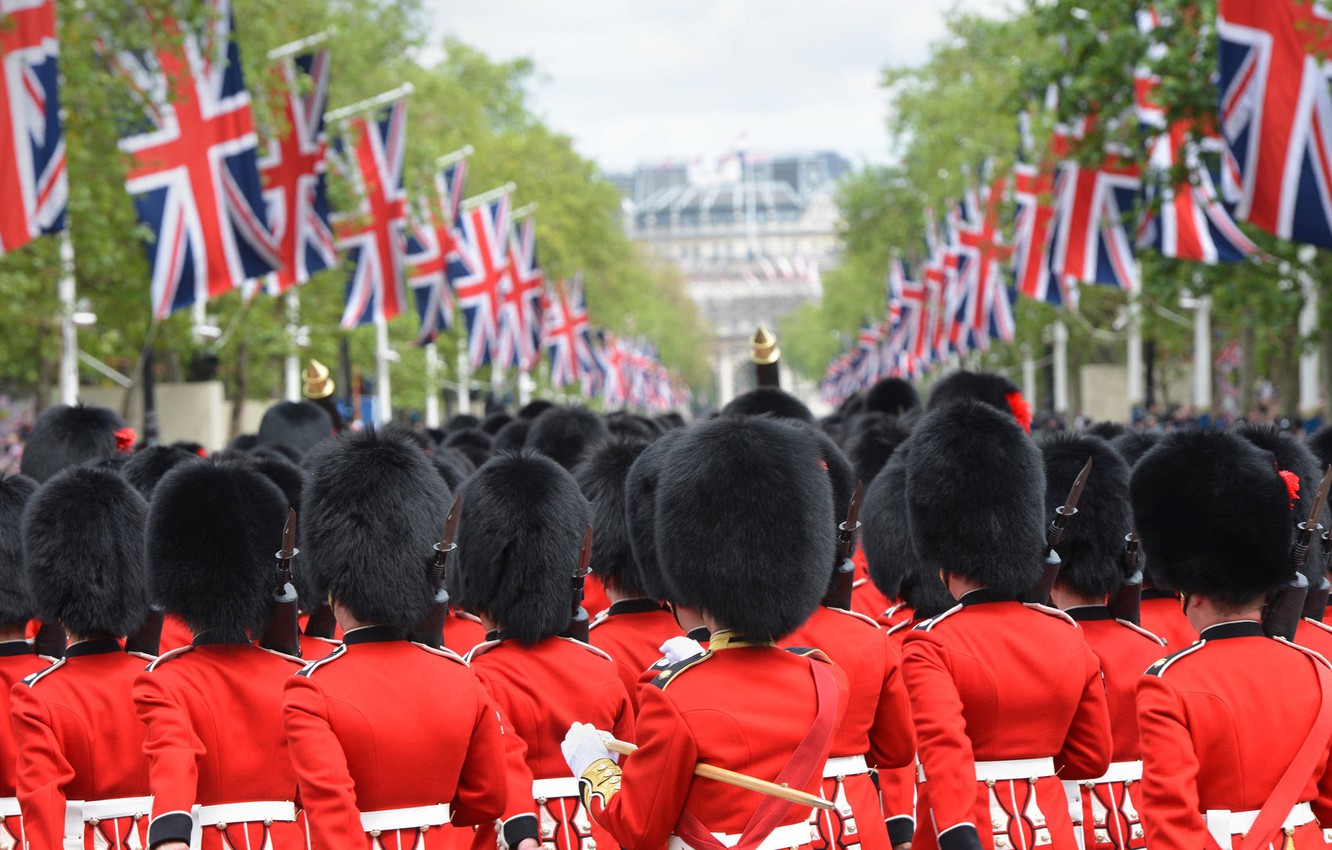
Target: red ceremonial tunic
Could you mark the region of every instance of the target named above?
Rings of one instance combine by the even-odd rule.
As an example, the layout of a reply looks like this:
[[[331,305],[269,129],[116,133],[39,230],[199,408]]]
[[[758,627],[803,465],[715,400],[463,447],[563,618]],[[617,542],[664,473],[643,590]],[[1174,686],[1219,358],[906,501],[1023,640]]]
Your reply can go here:
[[[1180,598],[1176,595],[1154,588],[1150,588],[1143,591],[1140,609],[1140,623],[1143,628],[1164,640],[1168,652],[1174,652],[1192,645],[1198,638],[1197,632],[1189,622],[1183,612]]]
[[[172,840],[189,842],[192,831],[199,836],[201,850],[228,850],[247,847],[267,848],[266,837],[274,850],[296,850],[305,846],[305,827],[296,810],[296,781],[280,719],[284,683],[302,667],[300,660],[244,642],[214,642],[205,631],[189,645],[162,656],[135,679],[133,693],[135,708],[148,733],[143,748],[148,757],[154,799],[150,843]],[[272,818],[272,811],[212,810],[216,805],[253,803],[288,804],[289,811]]]
[[[1056,850],[1075,850],[1076,844],[1061,780],[1101,777],[1110,763],[1112,744],[1106,695],[1099,662],[1074,622],[1056,609],[1011,601],[986,588],[965,594],[957,607],[909,632],[904,639],[903,666],[915,722],[924,785],[920,813],[944,850],[977,846],[990,850],[1024,850],[1045,844]],[[1037,764],[1003,764],[1015,760],[1047,760]]]
[[[529,646],[505,637],[501,630],[473,649],[467,659],[525,746],[525,760],[534,782],[530,798],[512,799],[517,790],[511,787],[506,819],[530,812],[535,801],[542,844],[560,850],[588,850],[615,847],[609,836],[591,823],[578,798],[577,782],[571,775],[560,746],[569,728],[574,722],[586,722],[625,741],[634,741],[634,711],[616,664],[608,654],[592,646],[569,638],[551,637]],[[491,825],[480,825],[472,846],[477,850],[492,850],[498,839]]]
[[[1220,623],[1202,631],[1199,642],[1154,664],[1139,681],[1137,693],[1138,726],[1144,761],[1142,816],[1151,850],[1196,850],[1211,846],[1206,811],[1250,812],[1261,808],[1308,736],[1320,704],[1320,688],[1315,666],[1326,662],[1296,645],[1265,637],[1257,620]],[[1312,804],[1313,813],[1324,824],[1332,824],[1332,770],[1328,770],[1329,749],[1324,747],[1315,772],[1306,781],[1298,800]],[[1284,850],[1325,846],[1320,826],[1313,822],[1295,828],[1289,844],[1283,835],[1278,843]]]
[[[609,655],[614,660],[633,707],[637,711],[637,691],[644,672],[663,656],[660,647],[670,638],[682,636],[682,630],[668,609],[655,600],[643,598],[616,601],[590,624],[589,642]]]
[[[916,831],[917,791],[917,774],[913,749],[913,759],[907,766],[893,769],[880,769],[879,776],[880,797],[890,842],[895,846],[907,841],[913,841],[913,848],[931,848],[934,836],[932,830]],[[888,628],[885,632],[900,654],[904,637],[909,631],[915,619],[908,619]],[[907,718],[912,725],[914,741],[914,722]]]
[[[450,846],[448,830],[415,826],[382,830],[378,836],[368,835],[362,824],[362,814],[448,804],[453,825],[470,826],[502,816],[506,802],[505,737],[497,710],[476,676],[457,654],[406,641],[406,631],[385,626],[368,626],[347,632],[342,648],[286,680],[281,716],[309,828],[311,850],[351,850],[355,848],[421,848],[436,850]]]
[[[772,828],[805,824],[810,809],[693,775],[698,761],[775,782],[784,771],[809,777],[790,786],[816,795],[822,785],[821,768],[832,747],[833,731],[826,723],[840,724],[849,692],[845,675],[818,652],[808,657],[764,643],[751,643],[726,630],[713,634],[709,651],[659,672],[652,685],[642,688],[637,726],[639,750],[621,758],[622,778],[618,791],[606,801],[594,796],[592,816],[627,850],[661,850],[670,836],[688,832],[690,823],[705,831],[735,836],[743,833],[752,816],[762,807],[768,827],[761,830],[766,836]],[[826,683],[822,703],[816,695],[816,682]],[[820,729],[815,727],[819,707],[825,712]],[[799,746],[801,758],[792,763]]]
[[[12,723],[0,722],[0,799],[4,812],[0,817],[0,848],[22,847],[21,817],[17,812],[17,781],[16,770],[18,748]],[[0,641],[0,718],[11,716],[10,692],[14,685],[26,677],[51,665],[56,660],[37,655],[32,644],[25,640]]]
[[[22,809],[25,838],[30,850],[62,850],[69,814],[71,828],[82,821],[82,845],[89,850],[126,850],[144,846],[150,810],[148,764],[143,752],[144,728],[135,715],[130,693],[132,683],[152,658],[124,652],[116,638],[97,638],[69,645],[65,658],[19,682],[11,691],[12,717],[18,746],[17,795]],[[103,801],[126,800],[125,805],[112,804],[110,809],[94,809]],[[79,801],[87,807],[81,812],[73,806]]]
[[[858,544],[851,559],[855,567],[851,610],[877,620],[882,615],[892,606],[892,601],[885,596],[871,580],[869,576],[867,560],[862,546]]]
[[[1325,658],[1332,662],[1332,626],[1327,625],[1322,622],[1308,618],[1301,618],[1297,625],[1294,640],[1296,644],[1319,653]]]
[[[813,846],[818,850],[854,850],[890,850],[890,840],[875,782],[868,770],[901,768],[913,763],[915,742],[909,702],[900,673],[900,649],[896,641],[884,633],[870,617],[821,605],[801,627],[783,642],[788,646],[818,648],[843,670],[848,679],[849,695],[844,716],[835,733],[830,758],[844,760],[841,768],[832,760],[824,771],[823,796],[837,805],[836,810],[813,813],[819,834]],[[866,765],[845,766],[847,757],[861,757]]]
[[[485,641],[486,630],[480,619],[474,615],[454,608],[450,608],[444,624],[444,646],[461,655],[466,655],[472,648]]]
[[[1166,654],[1163,640],[1128,621],[1115,619],[1106,605],[1070,607],[1065,612],[1079,624],[1086,640],[1101,662],[1106,687],[1113,743],[1111,778],[1104,782],[1070,782],[1066,785],[1075,811],[1080,800],[1080,819],[1075,813],[1075,828],[1081,828],[1084,850],[1141,850],[1145,845],[1145,834],[1140,820],[1141,798],[1140,768],[1141,750],[1138,741],[1135,697],[1138,680],[1146,669]]]
[[[586,579],[584,585],[584,596],[582,608],[588,613],[590,620],[595,618],[610,606],[610,602],[599,576],[592,572]]]
[[[194,637],[191,630],[185,622],[175,615],[167,614],[164,618],[158,648],[159,657],[180,648],[192,645]]]

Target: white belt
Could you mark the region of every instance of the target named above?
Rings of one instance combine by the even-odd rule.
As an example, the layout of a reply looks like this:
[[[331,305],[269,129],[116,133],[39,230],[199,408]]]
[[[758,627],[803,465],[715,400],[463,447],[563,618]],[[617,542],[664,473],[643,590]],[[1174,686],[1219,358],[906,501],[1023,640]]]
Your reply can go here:
[[[193,815],[201,826],[225,826],[229,824],[251,823],[294,822],[296,818],[296,808],[292,801],[255,801],[194,807]]]
[[[1079,784],[1086,786],[1114,783],[1134,782],[1142,780],[1143,762],[1139,761],[1112,762],[1104,775],[1095,779],[1079,781]]]
[[[870,770],[864,755],[849,756],[829,758],[825,764],[822,777],[829,778],[857,775],[866,773]]]
[[[757,850],[780,850],[810,843],[812,839],[812,831],[808,822],[777,827],[759,844]],[[725,847],[733,847],[740,842],[741,834],[711,833]],[[670,835],[667,846],[668,850],[696,850],[679,836]]]
[[[534,799],[576,798],[580,795],[578,779],[571,777],[539,779],[533,781],[532,792]]]
[[[1216,837],[1223,848],[1230,846],[1229,836],[1245,834],[1251,829],[1259,813],[1258,811],[1249,811],[1237,812],[1225,810],[1207,810],[1206,821],[1209,831]],[[1309,802],[1300,802],[1292,808],[1281,827],[1291,829],[1311,822],[1315,819]],[[1221,841],[1220,836],[1225,836],[1226,841]]]
[[[426,827],[443,825],[449,823],[451,818],[451,811],[448,803],[423,806],[365,812],[361,812],[360,817],[363,831],[372,835],[377,835],[382,832],[404,829],[418,829]]]
[[[18,816],[22,815],[19,803],[16,797],[0,797],[0,818]]]
[[[992,761],[979,761],[975,763],[976,780],[984,782],[1011,780],[1023,780],[1056,775],[1052,757],[1044,758],[998,760]]]
[[[145,817],[151,814],[153,802],[153,796],[144,796],[140,797],[118,798],[90,801],[67,801],[67,820],[69,811],[76,808],[81,821],[85,823],[128,817]]]

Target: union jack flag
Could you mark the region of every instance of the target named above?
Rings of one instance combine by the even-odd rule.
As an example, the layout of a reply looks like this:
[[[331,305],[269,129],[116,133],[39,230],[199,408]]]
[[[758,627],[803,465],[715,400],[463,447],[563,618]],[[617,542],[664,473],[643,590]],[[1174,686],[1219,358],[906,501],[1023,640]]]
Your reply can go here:
[[[1218,8],[1220,117],[1226,157],[1223,173],[1228,198],[1237,201],[1236,216],[1284,239],[1332,248],[1332,93],[1328,86],[1324,62],[1332,47],[1332,16],[1322,3],[1299,0],[1221,0]]]
[[[978,192],[970,192],[966,206],[967,216],[956,230],[956,239],[965,264],[963,276],[965,282],[964,321],[979,348],[986,349],[992,335],[1009,342],[1014,338],[1015,328],[1010,295],[1004,271],[1012,257],[1013,247],[1004,243],[999,232],[999,212],[1007,182],[1006,177],[999,177]]]
[[[905,358],[913,360],[923,355],[928,318],[928,290],[923,281],[910,281],[904,264],[900,258],[895,257],[890,261],[888,309],[889,320],[888,355],[890,363],[894,368]]]
[[[210,299],[281,267],[279,247],[268,227],[257,159],[258,137],[234,39],[230,0],[210,0],[210,22],[202,34],[185,33],[181,53],[165,50],[155,54],[120,52],[112,62],[143,99],[146,129],[120,139],[119,147],[131,159],[126,185],[135,202],[139,219],[153,232],[153,240],[146,246],[151,267],[153,316],[160,319],[176,310]],[[153,23],[167,33],[179,33],[178,22],[168,19]]]
[[[406,102],[400,99],[374,117],[360,116],[349,123],[354,146],[343,157],[355,160],[347,167],[359,189],[360,210],[340,223],[338,246],[348,253],[353,263],[341,325],[348,329],[382,318],[387,321],[401,314],[405,303],[403,286],[406,253],[407,205],[402,181],[405,146]]]
[[[502,301],[509,273],[507,245],[510,211],[510,201],[507,194],[492,202],[480,204],[463,212],[457,250],[449,274],[454,283],[456,296],[463,312],[468,334],[469,361],[472,369],[497,361]]]
[[[535,215],[529,212],[515,229],[509,244],[509,264],[508,287],[503,296],[499,326],[499,363],[507,367],[512,366],[523,372],[530,372],[540,358],[540,336],[545,297],[544,276],[537,264],[535,236]]]
[[[1071,291],[1063,277],[1053,272],[1052,243],[1057,214],[1054,201],[1062,193],[1062,182],[1057,183],[1054,165],[1045,161],[1038,165],[1029,161],[1034,147],[1031,137],[1029,116],[1024,112],[1019,118],[1021,142],[1018,159],[1014,167],[1014,198],[1015,204],[1013,269],[1018,293],[1028,298],[1058,306],[1074,303],[1075,291]]]
[[[414,292],[421,323],[417,344],[433,342],[440,332],[452,329],[456,306],[448,273],[449,265],[457,250],[457,225],[462,196],[465,188],[467,168],[466,158],[461,158],[436,175],[437,209],[423,200],[418,214],[412,222],[408,240],[407,266],[410,284]]]
[[[609,409],[623,408],[627,403],[629,396],[629,387],[627,371],[626,354],[620,341],[611,332],[602,332],[600,344],[594,347],[594,351],[602,377],[601,393],[605,407]]]
[[[1161,80],[1144,67],[1136,73],[1136,103],[1139,122],[1148,131],[1148,179],[1145,183],[1143,212],[1138,231],[1138,246],[1154,247],[1164,256],[1210,264],[1239,261],[1256,252],[1258,247],[1244,235],[1219,197],[1211,169],[1204,163],[1204,153],[1218,153],[1223,148],[1219,135],[1209,128],[1181,120],[1167,126],[1165,111],[1156,96]],[[1153,6],[1138,12],[1139,30],[1150,37],[1161,23],[1158,10]],[[1164,45],[1153,44],[1148,58],[1158,58],[1164,51]],[[1176,182],[1176,175],[1182,165],[1185,177]]]
[[[25,244],[38,235],[63,230],[67,195],[65,144],[59,117],[58,54],[54,0],[0,0],[0,200],[0,256]]]
[[[549,298],[545,315],[543,336],[551,361],[550,385],[555,388],[567,387],[579,381],[596,367],[588,332],[588,317],[582,289],[581,274],[566,287],[563,281],[557,281],[553,296]]]
[[[270,141],[266,153],[259,161],[269,222],[279,245],[281,268],[269,278],[269,291],[275,295],[307,281],[314,273],[333,267],[337,262],[337,250],[329,219],[330,213],[326,187],[327,143],[324,122],[329,80],[329,60],[327,51],[319,50],[281,63],[276,70],[284,85],[285,136]]]

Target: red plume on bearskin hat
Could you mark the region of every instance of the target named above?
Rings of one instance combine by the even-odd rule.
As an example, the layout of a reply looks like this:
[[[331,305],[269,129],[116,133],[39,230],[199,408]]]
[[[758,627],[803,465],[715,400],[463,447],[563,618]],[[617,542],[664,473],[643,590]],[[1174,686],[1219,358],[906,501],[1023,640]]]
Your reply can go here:
[[[1011,415],[1025,431],[1031,432],[1032,416],[1029,402],[1022,397],[1020,388],[1011,380],[1001,375],[990,373],[959,370],[946,375],[932,387],[926,408],[932,411],[947,403],[966,399],[982,402]]]
[[[133,633],[142,623],[148,610],[147,583],[144,567],[144,537],[147,503],[119,474],[86,466],[69,468],[48,480],[27,503],[22,525],[27,577],[39,618],[60,621],[72,634],[84,635],[103,633],[119,636]]]
[[[287,516],[287,499],[272,481],[245,462],[225,461],[180,464],[166,475],[154,490],[148,518],[147,563],[154,601],[185,622],[196,635],[209,631],[230,640],[241,640],[262,630],[268,622],[275,583],[275,552],[281,548],[283,527]]]
[[[81,405],[72,406],[58,405],[45,410],[37,419],[25,444],[21,461],[21,472],[41,484],[67,467],[100,461],[132,448],[134,440],[133,433],[119,416],[107,408]]]
[[[1314,454],[1302,443],[1273,425],[1252,423],[1240,426],[1234,431],[1260,449],[1270,454],[1273,462],[1279,471],[1286,473],[1288,489],[1292,489],[1290,519],[1293,525],[1305,521],[1320,482],[1323,470]],[[1332,527],[1330,520],[1329,506],[1325,505],[1323,514],[1315,519],[1326,528]],[[1311,575],[1323,571],[1319,559],[1315,557],[1309,560]]]
[[[1140,459],[1130,480],[1130,496],[1137,532],[1156,581],[1171,590],[1202,594],[1229,604],[1244,604],[1285,584],[1294,577],[1291,551],[1293,536],[1289,493],[1270,456],[1233,432],[1175,431]]]
[[[13,475],[0,478],[0,625],[11,626],[23,624],[33,616],[34,606],[29,589],[23,555],[23,541],[21,527],[22,515],[29,500],[38,488],[37,483],[27,476]]]
[[[530,644],[560,633],[569,625],[573,601],[573,583],[588,525],[592,518],[591,508],[572,476],[551,459],[531,450],[495,456],[467,480],[458,535],[459,556],[447,579],[450,596],[457,605],[474,613],[487,615],[521,643]]]
[[[919,423],[910,439],[906,470],[906,491],[909,520],[917,552],[927,570],[943,569],[1015,597],[1032,587],[1040,578],[1045,545],[1044,498],[1044,473],[1039,452],[1011,415],[992,405],[967,399],[934,407]]]
[[[434,560],[433,546],[439,542],[451,498],[450,489],[418,446],[386,431],[370,429],[360,432],[345,432],[316,449],[306,461],[310,472],[304,492],[300,517],[302,555],[296,568],[306,568],[318,589],[345,605],[356,620],[413,629],[426,617],[435,596],[430,570]]]
[[[781,639],[803,623],[819,604],[827,588],[836,542],[831,488],[816,444],[804,426],[764,417],[721,417],[695,426],[673,442],[656,494],[656,535],[658,556],[672,601],[708,613],[725,626],[755,639]]]
[[[639,595],[645,591],[641,572],[633,553],[628,526],[626,499],[626,483],[630,469],[650,443],[640,440],[615,439],[596,445],[574,470],[574,477],[592,508],[593,538],[591,566],[594,573],[624,594]]]
[[[1069,521],[1057,550],[1062,562],[1059,578],[1073,587],[1079,594],[1103,599],[1119,588],[1124,578],[1125,537],[1132,529],[1132,518],[1128,500],[1129,467],[1120,455],[1102,438],[1081,433],[1057,433],[1040,443],[1046,478],[1045,505],[1047,520],[1052,520],[1088,459],[1093,459],[1093,467],[1078,504],[1076,517]]]

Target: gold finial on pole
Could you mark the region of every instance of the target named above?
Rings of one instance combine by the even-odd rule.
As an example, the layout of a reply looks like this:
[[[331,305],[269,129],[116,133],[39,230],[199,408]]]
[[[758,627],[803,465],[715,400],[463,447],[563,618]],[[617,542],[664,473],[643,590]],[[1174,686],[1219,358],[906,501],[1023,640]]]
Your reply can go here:
[[[328,368],[317,360],[311,359],[307,367],[302,373],[305,397],[312,400],[318,400],[331,396],[335,390],[335,383],[331,378]]]
[[[751,358],[754,363],[760,365],[769,365],[775,363],[780,359],[781,353],[780,349],[777,345],[777,339],[774,333],[767,329],[765,325],[760,324],[751,340],[752,351]]]

